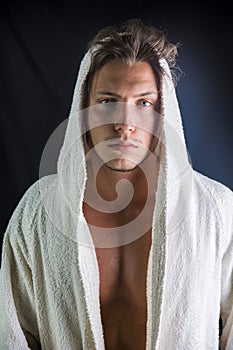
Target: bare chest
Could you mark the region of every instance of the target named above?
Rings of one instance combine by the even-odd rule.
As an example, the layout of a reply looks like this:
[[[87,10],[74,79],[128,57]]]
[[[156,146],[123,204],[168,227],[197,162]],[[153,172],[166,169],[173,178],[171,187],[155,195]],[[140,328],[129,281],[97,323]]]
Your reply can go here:
[[[146,346],[146,328],[147,314],[146,291],[146,282],[148,261],[150,246],[150,231],[148,233],[136,241],[123,247],[111,248],[107,249],[97,248],[96,251],[100,277],[100,295],[101,313],[105,342],[106,350],[125,349],[131,350],[132,349],[144,350]]]
[[[149,229],[138,238],[127,244],[120,245],[112,248],[96,248],[96,254],[98,263],[100,280],[100,297],[101,315],[104,334],[105,350],[117,350],[121,349],[134,350],[145,350],[146,346],[147,301],[146,294],[147,272],[149,255],[151,244],[151,230]],[[134,211],[125,212],[118,215],[107,215],[94,211],[88,206],[84,206],[84,213],[90,228],[91,233],[94,240],[95,232],[91,229],[91,225],[99,227],[119,227],[134,219],[138,213]],[[143,226],[145,221],[151,222],[152,208],[141,221],[139,224]],[[134,234],[134,232],[129,232],[129,234]]]

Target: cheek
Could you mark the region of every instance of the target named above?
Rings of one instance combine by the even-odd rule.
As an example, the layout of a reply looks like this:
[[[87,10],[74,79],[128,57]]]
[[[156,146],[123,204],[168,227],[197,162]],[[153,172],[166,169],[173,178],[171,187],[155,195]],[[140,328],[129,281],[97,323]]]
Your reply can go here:
[[[153,141],[154,136],[150,133],[146,133],[144,137],[145,142],[146,146],[150,146],[152,141]]]
[[[155,117],[154,121],[147,125],[147,130],[145,131],[147,135],[147,140],[149,140],[154,143],[155,142],[159,139],[161,131],[161,126],[162,126],[161,122],[161,118],[156,116],[156,119]]]
[[[143,126],[140,128],[138,128],[138,132],[137,132],[139,137],[143,140],[145,144],[150,144],[151,140],[153,139],[155,134],[157,133],[155,131],[156,127],[155,122],[150,120],[150,121],[147,120],[142,123]]]
[[[113,128],[108,125],[104,125],[100,127],[96,127],[89,130],[91,131],[89,132],[93,143],[94,145],[103,141],[111,137],[112,132]]]

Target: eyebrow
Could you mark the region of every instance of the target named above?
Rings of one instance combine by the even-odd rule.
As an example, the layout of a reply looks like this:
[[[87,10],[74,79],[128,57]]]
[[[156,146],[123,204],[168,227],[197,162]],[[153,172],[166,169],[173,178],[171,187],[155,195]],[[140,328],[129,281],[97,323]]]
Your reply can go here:
[[[121,98],[121,96],[120,95],[110,91],[105,91],[99,90],[101,91],[96,91],[96,94],[101,95],[105,95]],[[133,98],[146,96],[151,95],[156,95],[157,97],[158,93],[154,91],[145,91],[147,92],[138,93],[140,94],[133,95]]]

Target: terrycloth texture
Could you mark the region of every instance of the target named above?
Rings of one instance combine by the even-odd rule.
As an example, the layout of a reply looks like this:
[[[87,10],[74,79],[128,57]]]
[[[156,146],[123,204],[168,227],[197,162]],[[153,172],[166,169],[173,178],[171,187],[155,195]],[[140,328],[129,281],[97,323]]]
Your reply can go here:
[[[88,53],[82,62],[76,86],[64,143],[58,161],[58,174],[44,177],[29,188],[17,207],[9,223],[4,239],[0,286],[0,345],[2,350],[46,349],[47,350],[68,349],[104,350],[103,332],[100,313],[98,264],[89,231],[81,210],[86,178],[85,158],[81,136],[83,127],[77,121],[76,115],[80,105],[83,82],[89,69],[90,53]],[[222,349],[233,350],[233,227],[232,210],[233,194],[227,187],[192,170],[188,160],[185,144],[181,118],[174,88],[169,77],[170,73],[165,60],[160,61],[167,74],[163,80],[162,91],[162,102],[164,122],[163,129],[163,141],[166,146],[164,157],[164,171],[160,173],[152,229],[152,243],[149,260],[147,278],[147,295],[148,313],[146,350],[218,350],[218,324],[220,312],[223,322],[223,332],[221,340]]]

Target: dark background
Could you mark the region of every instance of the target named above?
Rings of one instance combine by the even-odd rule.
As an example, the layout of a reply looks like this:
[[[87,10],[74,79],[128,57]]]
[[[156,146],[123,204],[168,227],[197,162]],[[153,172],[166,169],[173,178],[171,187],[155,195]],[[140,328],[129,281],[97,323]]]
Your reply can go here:
[[[68,115],[79,64],[88,43],[100,28],[135,17],[141,18],[145,22],[164,29],[172,42],[181,43],[178,63],[184,74],[178,83],[177,92],[183,119],[187,144],[194,169],[224,184],[233,189],[232,135],[233,131],[232,109],[233,105],[232,90],[233,66],[233,20],[232,5],[220,1],[217,5],[205,3],[201,5],[189,3],[184,4],[164,2],[108,1],[81,4],[74,1],[35,1],[9,1],[1,2],[0,11],[0,104],[0,108],[1,196],[0,235],[1,240],[10,217],[18,202],[28,187],[38,179],[40,159],[46,142],[53,131]]]

